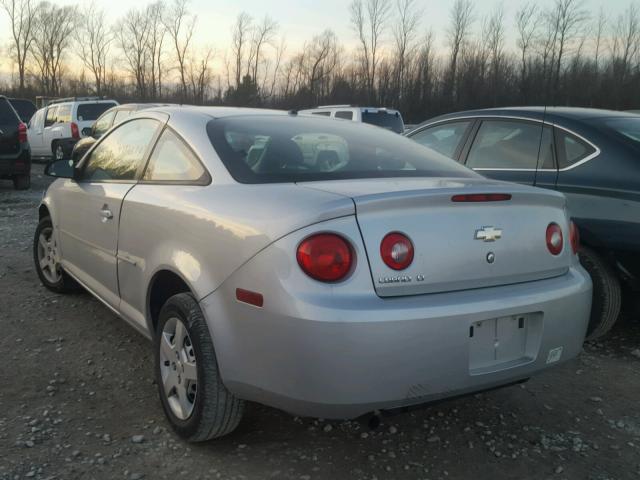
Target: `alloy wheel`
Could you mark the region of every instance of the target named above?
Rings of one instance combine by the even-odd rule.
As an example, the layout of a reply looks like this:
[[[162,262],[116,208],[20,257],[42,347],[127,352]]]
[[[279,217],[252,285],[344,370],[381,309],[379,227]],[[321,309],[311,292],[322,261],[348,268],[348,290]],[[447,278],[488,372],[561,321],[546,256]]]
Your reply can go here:
[[[38,240],[37,253],[38,263],[41,271],[46,280],[52,284],[60,282],[61,274],[59,258],[57,246],[53,233],[53,227],[48,227],[41,230]]]
[[[181,420],[185,420],[191,416],[194,408],[197,392],[197,366],[193,344],[184,323],[178,317],[172,317],[165,324],[161,333],[160,344],[160,372],[166,397],[173,414]]]

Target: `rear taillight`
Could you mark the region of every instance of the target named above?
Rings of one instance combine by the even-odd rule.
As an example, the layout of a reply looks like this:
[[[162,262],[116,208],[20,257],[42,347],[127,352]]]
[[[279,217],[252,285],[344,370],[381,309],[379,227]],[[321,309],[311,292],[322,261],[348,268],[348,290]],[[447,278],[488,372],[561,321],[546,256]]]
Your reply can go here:
[[[398,232],[393,232],[386,235],[383,239],[380,246],[380,253],[383,260],[386,265],[395,270],[404,270],[412,263],[414,256],[414,248],[410,239],[406,236]]]
[[[511,194],[493,193],[482,193],[480,194],[464,194],[454,195],[451,200],[454,202],[491,202],[506,201],[511,200],[512,196]]]
[[[27,125],[21,122],[18,126],[18,138],[20,143],[26,143],[28,139],[27,134]]]
[[[343,238],[337,234],[323,233],[311,236],[302,241],[298,247],[297,252],[297,261],[303,271],[309,276],[314,279],[325,282],[336,282],[345,278],[350,272],[355,260],[355,254],[350,244]]]
[[[546,239],[547,247],[549,251],[552,255],[559,255],[563,248],[563,234],[560,226],[556,223],[552,223],[548,225],[546,232]]]
[[[571,221],[570,224],[570,242],[573,254],[577,254],[579,249],[580,243],[579,231],[577,227],[573,221]]]
[[[77,139],[81,138],[80,137],[80,134],[79,129],[77,124],[72,122],[70,125],[72,138]]]

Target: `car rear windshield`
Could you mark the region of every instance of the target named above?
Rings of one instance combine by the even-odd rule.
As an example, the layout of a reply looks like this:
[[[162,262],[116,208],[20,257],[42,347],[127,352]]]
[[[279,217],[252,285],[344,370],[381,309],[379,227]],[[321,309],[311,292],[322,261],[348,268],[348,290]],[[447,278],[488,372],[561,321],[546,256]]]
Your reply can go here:
[[[10,102],[22,121],[28,123],[31,118],[36,111],[36,107],[31,101],[24,99],[10,99]]]
[[[404,125],[401,116],[396,112],[390,112],[382,110],[374,111],[368,111],[366,110],[362,112],[362,120],[363,122],[387,129],[397,133],[404,133]]]
[[[17,124],[19,119],[18,119],[14,110],[6,98],[0,98],[0,124],[2,125]]]
[[[619,118],[611,118],[603,120],[603,122],[606,127],[625,140],[633,144],[637,147],[640,147],[640,117],[637,118],[629,117]]]
[[[391,132],[353,122],[338,122],[331,119],[302,116],[253,115],[221,118],[212,120],[207,124],[207,132],[212,143],[230,174],[240,183],[270,183],[312,181],[340,179],[407,177],[473,177],[478,175],[453,161],[417,143]]]
[[[117,105],[111,102],[104,102],[102,103],[87,103],[78,105],[77,111],[77,115],[78,121],[91,121],[95,120],[103,113],[110,108],[111,108]]]

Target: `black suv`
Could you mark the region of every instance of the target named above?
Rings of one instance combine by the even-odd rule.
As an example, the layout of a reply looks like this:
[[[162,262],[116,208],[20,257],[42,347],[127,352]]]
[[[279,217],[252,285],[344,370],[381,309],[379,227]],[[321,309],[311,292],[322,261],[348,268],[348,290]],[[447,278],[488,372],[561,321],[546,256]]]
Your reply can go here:
[[[426,121],[406,135],[417,142],[448,156],[490,178],[527,184],[557,190],[565,194],[569,212],[579,229],[582,245],[579,253],[582,264],[592,277],[594,288],[592,311],[587,338],[594,339],[606,333],[616,321],[621,310],[622,290],[627,288],[630,307],[640,291],[640,115],[598,109],[523,107],[479,110],[449,114]]]
[[[24,190],[30,188],[31,154],[27,138],[27,127],[6,97],[0,95],[0,179],[11,179],[15,189]]]

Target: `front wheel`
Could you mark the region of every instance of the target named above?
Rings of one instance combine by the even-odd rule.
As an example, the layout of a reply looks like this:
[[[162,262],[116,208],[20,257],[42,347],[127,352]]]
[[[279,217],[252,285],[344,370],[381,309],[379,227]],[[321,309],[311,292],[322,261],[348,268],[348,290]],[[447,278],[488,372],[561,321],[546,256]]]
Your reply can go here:
[[[580,262],[590,275],[593,283],[593,295],[591,315],[587,331],[586,340],[595,340],[605,335],[612,328],[619,316],[621,308],[621,286],[614,269],[598,253],[587,247],[581,247],[579,253]]]
[[[55,238],[53,225],[50,217],[44,217],[39,222],[34,236],[33,253],[36,270],[39,277],[43,285],[47,288],[57,293],[72,293],[80,290],[80,286],[63,270],[60,264],[60,255],[58,246]]]
[[[212,340],[205,320],[197,302],[190,293],[180,293],[169,298],[161,310],[154,342],[155,349],[156,377],[159,393],[165,414],[171,425],[179,436],[190,442],[199,442],[223,436],[232,432],[238,425],[243,415],[244,403],[227,390],[221,380]]]

